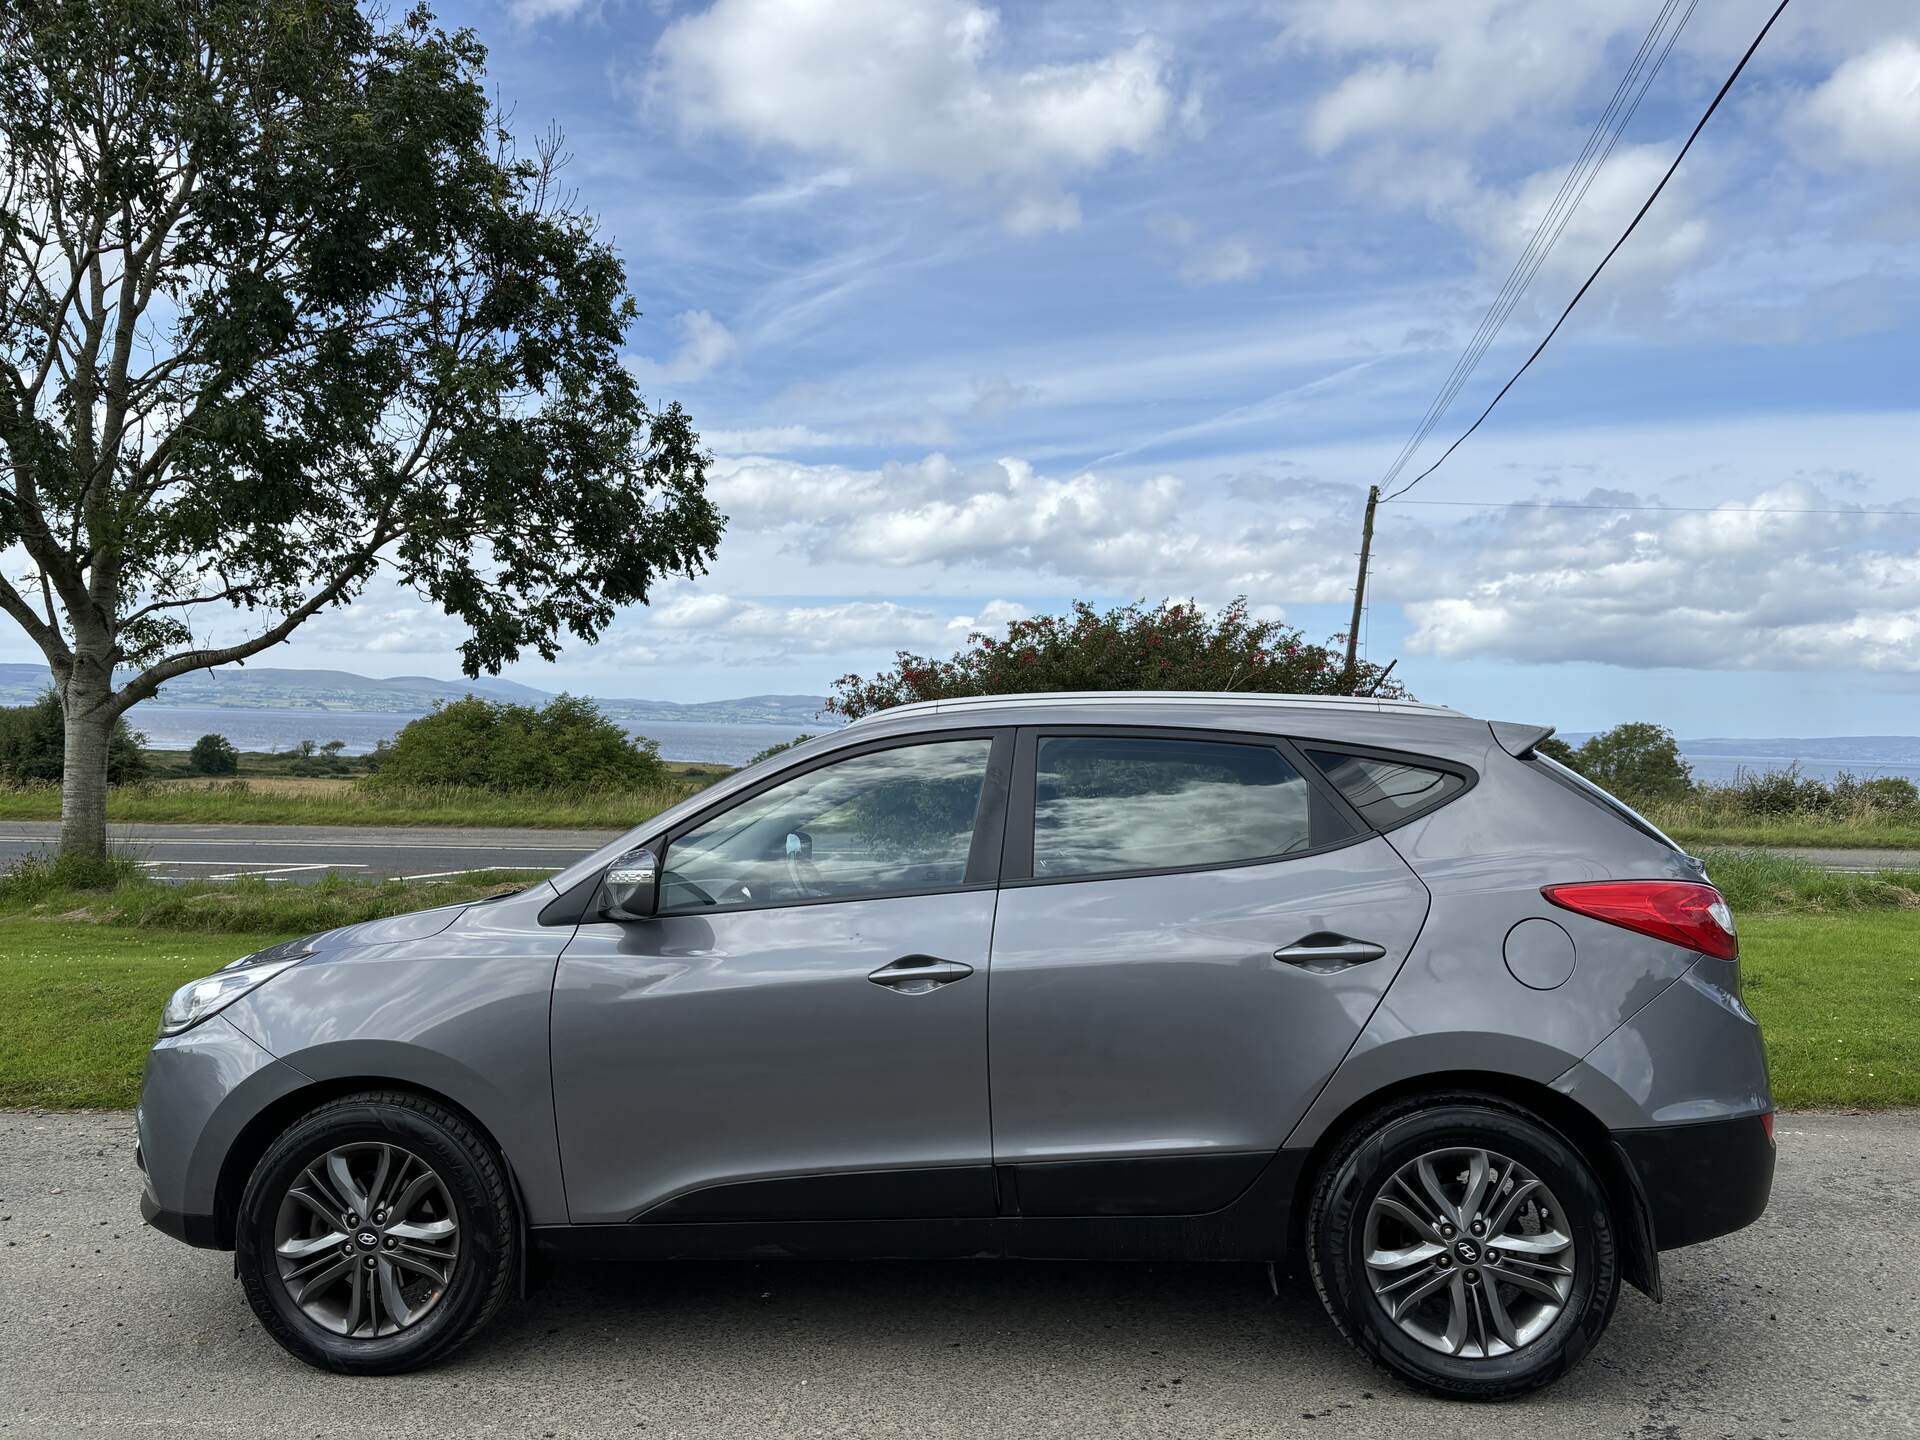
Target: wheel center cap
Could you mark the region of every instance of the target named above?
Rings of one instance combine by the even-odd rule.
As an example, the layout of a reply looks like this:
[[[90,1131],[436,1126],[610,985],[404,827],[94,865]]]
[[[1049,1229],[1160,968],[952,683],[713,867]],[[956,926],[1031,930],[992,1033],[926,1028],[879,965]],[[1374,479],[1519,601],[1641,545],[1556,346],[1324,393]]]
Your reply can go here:
[[[371,1230],[361,1230],[356,1237],[357,1243],[364,1249],[375,1249],[380,1241],[377,1233]]]
[[[1481,1257],[1481,1248],[1477,1242],[1465,1238],[1457,1241],[1454,1247],[1457,1258],[1462,1264],[1471,1265],[1477,1264]]]

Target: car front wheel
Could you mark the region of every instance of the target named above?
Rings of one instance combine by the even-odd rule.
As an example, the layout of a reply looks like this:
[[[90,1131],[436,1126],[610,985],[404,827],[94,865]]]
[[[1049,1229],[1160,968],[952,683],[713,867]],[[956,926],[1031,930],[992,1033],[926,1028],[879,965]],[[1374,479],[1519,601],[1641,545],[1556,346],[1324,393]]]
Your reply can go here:
[[[484,1139],[462,1118],[415,1094],[387,1092],[352,1095],[324,1104],[295,1122],[262,1156],[242,1197],[236,1235],[237,1267],[250,1303],[263,1325],[288,1351],[318,1368],[351,1373],[394,1373],[429,1365],[472,1337],[505,1302],[518,1259],[518,1234],[504,1169]]]
[[[1500,1101],[1477,1097],[1446,1097],[1391,1109],[1363,1125],[1328,1159],[1307,1220],[1307,1255],[1317,1290],[1337,1326],[1364,1353],[1410,1382],[1433,1393],[1464,1399],[1502,1399],[1543,1386],[1573,1367],[1604,1332],[1618,1295],[1619,1271],[1613,1224],[1603,1189],[1577,1150],[1537,1119]]]

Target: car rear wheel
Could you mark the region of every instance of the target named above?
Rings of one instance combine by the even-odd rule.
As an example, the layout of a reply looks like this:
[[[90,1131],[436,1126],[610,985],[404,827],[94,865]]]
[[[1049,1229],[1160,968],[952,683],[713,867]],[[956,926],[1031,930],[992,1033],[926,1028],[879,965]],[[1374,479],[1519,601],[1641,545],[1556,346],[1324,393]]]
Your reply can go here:
[[[1439,1097],[1390,1109],[1360,1126],[1327,1160],[1307,1220],[1307,1253],[1315,1285],[1335,1325],[1366,1355],[1422,1389],[1456,1398],[1498,1400],[1544,1386],[1575,1365],[1605,1330],[1618,1295],[1619,1267],[1612,1220],[1603,1188],[1576,1149],[1541,1121],[1506,1103],[1482,1097]]]
[[[429,1365],[472,1337],[504,1304],[518,1258],[518,1232],[503,1166],[467,1121],[418,1095],[385,1092],[352,1095],[327,1103],[296,1121],[262,1156],[242,1197],[236,1235],[237,1267],[250,1303],[267,1331],[292,1354],[320,1368],[351,1373],[393,1373]]]

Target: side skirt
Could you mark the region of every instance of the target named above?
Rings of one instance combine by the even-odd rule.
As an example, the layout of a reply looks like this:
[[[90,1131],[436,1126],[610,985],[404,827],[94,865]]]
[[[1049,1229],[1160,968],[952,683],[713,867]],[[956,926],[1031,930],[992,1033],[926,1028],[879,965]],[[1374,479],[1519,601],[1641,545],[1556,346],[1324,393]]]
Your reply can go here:
[[[1208,1213],[1179,1215],[965,1217],[940,1219],[787,1220],[759,1219],[697,1223],[652,1222],[611,1225],[534,1227],[529,1234],[535,1251],[556,1258],[657,1260],[717,1258],[1001,1258],[1200,1261],[1205,1260],[1270,1261],[1285,1259],[1293,1195],[1307,1151],[1279,1151],[1232,1203]]]

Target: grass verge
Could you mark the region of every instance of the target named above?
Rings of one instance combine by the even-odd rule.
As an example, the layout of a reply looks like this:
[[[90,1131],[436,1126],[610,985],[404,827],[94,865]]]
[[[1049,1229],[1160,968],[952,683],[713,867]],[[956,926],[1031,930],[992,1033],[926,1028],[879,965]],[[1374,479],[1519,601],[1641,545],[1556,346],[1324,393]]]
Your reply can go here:
[[[145,1055],[154,1038],[161,1009],[174,988],[287,935],[283,932],[214,935],[45,920],[15,915],[0,918],[0,1012],[6,1016],[7,1040],[0,1048],[0,1105],[69,1108],[130,1106],[136,1097]]]
[[[0,1046],[0,1106],[130,1106],[161,1007],[179,985],[273,941],[353,920],[473,897],[498,885],[390,886],[339,880],[335,885],[163,887],[144,880],[89,892],[53,887],[0,900],[0,1013],[8,1018],[8,1041]],[[1741,905],[1741,961],[1749,1003],[1765,1027],[1779,1106],[1867,1108],[1920,1104],[1920,926],[1907,908],[1868,908],[1869,889],[1854,886],[1849,903],[1816,896],[1816,909],[1788,894],[1757,887]]]
[[[1883,910],[1841,914],[1774,913],[1744,917],[1741,922],[1742,966],[1746,1000],[1765,1031],[1777,1105],[1786,1108],[1877,1108],[1920,1104],[1920,925],[1910,913]]]
[[[311,780],[292,782],[160,782],[117,787],[108,796],[109,824],[153,823],[438,826],[625,830],[707,786],[724,770],[688,767],[659,785],[630,790],[585,792],[537,791],[502,793],[464,787],[362,787],[350,781]],[[52,786],[0,788],[0,820],[58,820],[60,795]]]
[[[1741,919],[1749,913],[1786,910],[1814,913],[1872,910],[1920,910],[1920,871],[1887,869],[1872,873],[1830,872],[1798,858],[1764,851],[1731,849],[1707,849],[1700,852],[1710,876]]]

